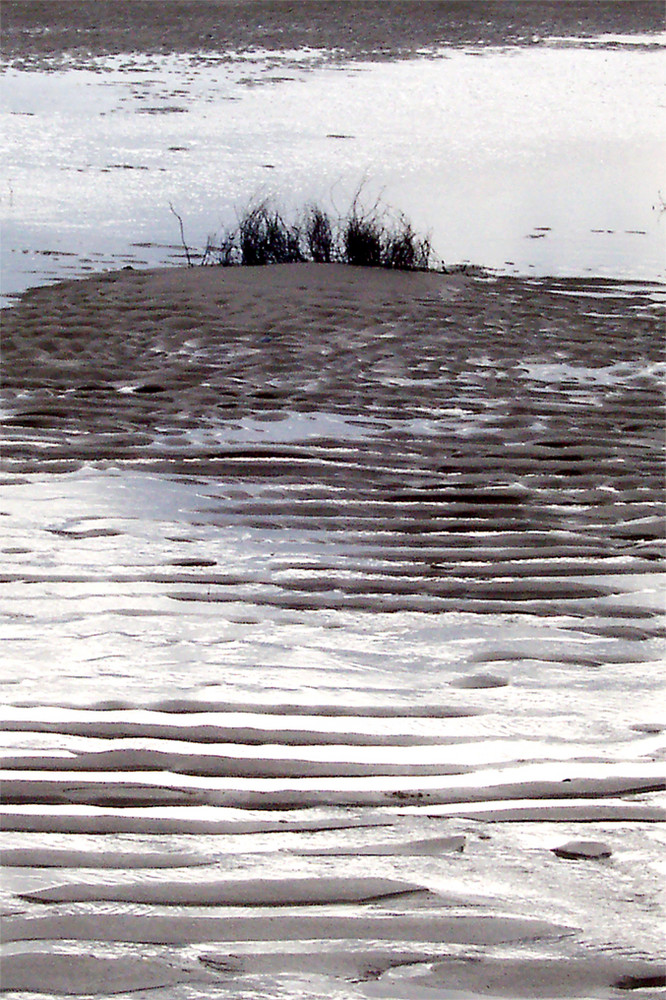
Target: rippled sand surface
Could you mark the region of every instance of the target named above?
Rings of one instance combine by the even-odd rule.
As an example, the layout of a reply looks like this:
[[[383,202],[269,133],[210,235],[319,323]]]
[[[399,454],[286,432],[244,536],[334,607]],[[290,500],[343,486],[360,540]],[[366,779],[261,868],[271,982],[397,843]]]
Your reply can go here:
[[[406,274],[317,265],[124,271],[31,291],[3,316],[2,657],[4,989],[63,995],[130,993],[152,986],[155,997],[288,997],[657,996],[664,987],[663,897],[664,847],[663,360],[660,286],[594,280],[516,279],[485,274]]]

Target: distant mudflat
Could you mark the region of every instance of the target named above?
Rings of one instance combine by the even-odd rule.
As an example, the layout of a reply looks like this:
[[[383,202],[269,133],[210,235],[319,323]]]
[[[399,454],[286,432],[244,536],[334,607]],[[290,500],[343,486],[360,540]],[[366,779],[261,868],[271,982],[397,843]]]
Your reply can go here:
[[[497,4],[490,15],[482,3],[469,2],[447,10],[443,17],[441,4],[428,0],[415,5],[407,0],[346,0],[341,4],[297,0],[288,4],[268,0],[244,5],[241,18],[236,5],[222,0],[172,0],[167,4],[156,4],[148,0],[78,0],[73,4],[38,4],[31,0],[14,0],[3,12],[3,55],[14,63],[46,66],[66,57],[84,65],[96,57],[139,51],[146,53],[175,52],[198,53],[200,58],[254,50],[324,50],[350,58],[393,58],[446,45],[497,44],[526,45],[545,35],[578,35],[589,38],[604,33],[660,31],[663,26],[663,9],[655,0],[629,4],[605,3],[588,4],[536,2],[509,9]]]

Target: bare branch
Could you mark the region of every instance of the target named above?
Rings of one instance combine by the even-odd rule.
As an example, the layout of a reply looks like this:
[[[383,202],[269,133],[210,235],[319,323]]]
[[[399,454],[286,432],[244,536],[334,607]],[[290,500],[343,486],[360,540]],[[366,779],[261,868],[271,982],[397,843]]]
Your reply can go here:
[[[189,249],[186,243],[184,235],[184,229],[182,217],[178,214],[171,203],[169,203],[169,207],[172,213],[178,219],[180,230],[181,240],[185,253],[188,267],[192,267],[193,263],[191,258]]]

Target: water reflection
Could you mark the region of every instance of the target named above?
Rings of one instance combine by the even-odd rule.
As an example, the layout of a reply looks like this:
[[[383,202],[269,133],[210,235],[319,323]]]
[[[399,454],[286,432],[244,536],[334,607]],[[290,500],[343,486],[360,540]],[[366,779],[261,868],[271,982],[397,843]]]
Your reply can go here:
[[[514,49],[442,50],[437,57],[378,63],[325,64],[323,52],[254,53],[215,63],[210,56],[114,57],[98,60],[96,70],[66,70],[52,74],[8,70],[3,128],[7,141],[1,194],[4,294],[65,274],[128,264],[139,266],[182,260],[177,225],[168,205],[174,203],[185,218],[187,240],[201,248],[210,233],[234,222],[238,209],[250,198],[275,194],[290,208],[314,198],[345,212],[361,179],[366,178],[364,196],[370,205],[377,195],[405,211],[419,229],[431,231],[437,253],[449,263],[467,260],[506,271],[653,278],[663,275],[663,111],[659,95],[661,49],[614,44],[615,48],[553,45]]]

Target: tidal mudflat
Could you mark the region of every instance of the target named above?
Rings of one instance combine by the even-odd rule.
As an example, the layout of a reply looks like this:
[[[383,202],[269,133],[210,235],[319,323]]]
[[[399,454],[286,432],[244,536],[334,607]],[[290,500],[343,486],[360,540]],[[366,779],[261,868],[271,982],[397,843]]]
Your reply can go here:
[[[30,291],[4,318],[5,429],[3,499],[4,665],[3,843],[7,989],[62,994],[130,992],[150,986],[162,997],[378,997],[654,995],[664,976],[660,893],[664,862],[663,567],[660,287],[649,283],[388,272],[332,264],[117,272]]]
[[[443,30],[440,4],[372,4],[254,3],[240,22],[235,4],[191,3],[184,28],[182,4],[11,3],[5,17],[8,153],[3,212],[3,422],[0,573],[2,622],[2,989],[14,996],[153,996],[164,1000],[471,999],[480,996],[654,998],[666,992],[663,880],[666,869],[664,677],[663,300],[656,84],[663,14],[660,4],[520,4],[522,22],[463,5]],[[312,264],[250,268],[154,267],[183,260],[170,200],[182,211],[192,247],[252,196],[336,198],[346,210],[361,171],[369,178],[363,193],[405,209],[447,262],[486,265],[448,273],[406,273]]]

